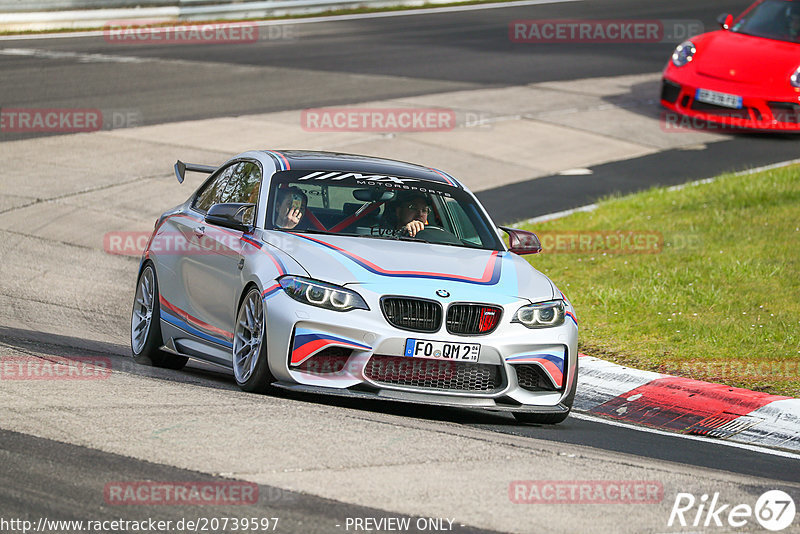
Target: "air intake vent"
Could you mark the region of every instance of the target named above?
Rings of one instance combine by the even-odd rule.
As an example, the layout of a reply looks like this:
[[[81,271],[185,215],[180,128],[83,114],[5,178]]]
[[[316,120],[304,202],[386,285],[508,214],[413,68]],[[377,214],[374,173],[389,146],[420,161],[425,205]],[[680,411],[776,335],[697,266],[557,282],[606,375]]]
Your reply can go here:
[[[797,124],[800,123],[800,104],[789,102],[767,102],[775,120],[781,122]]]
[[[445,391],[465,391],[490,393],[500,390],[503,384],[500,366],[462,362],[456,362],[430,359],[376,355],[369,360],[365,370],[365,376],[377,383]]]
[[[310,358],[304,361],[299,365],[291,368],[295,370],[318,375],[335,374],[344,370],[348,360],[353,351],[342,347],[329,347],[321,351]]]
[[[387,321],[395,327],[406,330],[431,333],[439,330],[442,322],[442,307],[438,302],[427,300],[402,297],[384,297],[381,302],[382,311]]]
[[[680,95],[681,86],[674,83],[665,79],[662,82],[661,99],[666,101],[670,103],[675,103]]]
[[[557,391],[557,389],[546,375],[545,371],[538,365],[532,364],[519,364],[513,366],[517,374],[518,383],[521,388],[531,391]]]
[[[691,108],[692,110],[722,117],[726,117],[746,119],[751,119],[750,115],[749,108],[745,107],[738,109],[730,108],[702,102],[696,100],[692,102]]]
[[[502,314],[502,309],[496,306],[481,304],[453,304],[448,309],[446,324],[448,332],[455,334],[478,335],[491,333],[497,326]]]

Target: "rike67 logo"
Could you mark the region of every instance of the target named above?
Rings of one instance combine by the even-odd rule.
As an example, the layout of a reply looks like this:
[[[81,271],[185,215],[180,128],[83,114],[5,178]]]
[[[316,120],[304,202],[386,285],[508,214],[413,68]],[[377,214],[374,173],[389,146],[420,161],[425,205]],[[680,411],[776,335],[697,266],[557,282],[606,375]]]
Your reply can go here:
[[[731,528],[754,527],[751,523],[754,519],[761,527],[770,531],[781,531],[792,525],[796,514],[795,503],[791,496],[780,490],[770,490],[761,495],[752,507],[748,504],[739,504],[723,503],[718,491],[712,495],[704,494],[697,498],[691,493],[678,493],[672,508],[667,525],[685,527],[722,527],[727,530]]]

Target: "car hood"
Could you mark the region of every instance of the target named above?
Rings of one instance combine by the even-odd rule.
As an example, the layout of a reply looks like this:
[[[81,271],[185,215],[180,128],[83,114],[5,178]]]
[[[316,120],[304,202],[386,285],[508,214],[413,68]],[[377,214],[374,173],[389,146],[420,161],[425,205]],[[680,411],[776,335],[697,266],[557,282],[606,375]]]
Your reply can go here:
[[[705,34],[693,41],[697,49],[696,58],[696,69],[699,74],[719,79],[756,85],[771,86],[778,84],[788,84],[790,75],[800,66],[800,44],[780,41],[741,34],[729,31],[717,31]]]
[[[497,303],[510,302],[523,298],[536,302],[554,298],[559,292],[548,278],[533,268],[527,261],[512,253],[396,240],[312,234],[287,233],[282,248],[306,270],[312,278],[340,285],[363,285],[375,293],[407,295],[436,298],[436,291],[446,291],[453,299],[485,301],[491,295]]]

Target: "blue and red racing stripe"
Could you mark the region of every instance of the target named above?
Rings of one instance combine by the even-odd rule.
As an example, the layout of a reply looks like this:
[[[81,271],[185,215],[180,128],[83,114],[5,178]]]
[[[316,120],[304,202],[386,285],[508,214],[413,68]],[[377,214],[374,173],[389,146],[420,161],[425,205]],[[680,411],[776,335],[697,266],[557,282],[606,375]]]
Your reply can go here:
[[[573,313],[569,311],[565,311],[567,317],[568,317],[575,323],[576,327],[578,326],[578,322],[577,319]]]
[[[279,169],[280,171],[289,170],[291,169],[288,159],[281,153],[276,151],[265,150],[264,152],[272,156],[274,160],[278,163]]]
[[[356,341],[322,332],[316,332],[312,330],[304,328],[296,328],[295,333],[293,347],[291,354],[291,365],[298,365],[307,359],[325,348],[332,346],[338,346],[360,350],[370,351],[371,347]]]
[[[265,301],[276,295],[281,288],[280,284],[276,283],[262,291],[262,297]]]
[[[326,248],[333,250],[346,257],[371,273],[382,276],[404,278],[422,278],[461,282],[483,285],[496,285],[501,277],[502,257],[500,251],[492,251],[482,276],[478,278],[450,274],[421,271],[394,271],[385,269],[363,258],[344,249],[306,235],[290,233],[297,237],[308,240]]]
[[[159,302],[161,310],[161,318],[167,322],[201,338],[232,348],[233,333],[215,327],[189,314],[185,311],[167,301],[163,296],[159,295]]]
[[[279,256],[266,249],[265,245],[250,235],[242,235],[240,240],[256,248],[268,256],[272,261],[275,266],[279,277],[287,273],[286,268]]]
[[[431,170],[442,177],[450,186],[457,187],[460,185],[457,182],[453,177],[444,172],[434,168],[428,168]]]

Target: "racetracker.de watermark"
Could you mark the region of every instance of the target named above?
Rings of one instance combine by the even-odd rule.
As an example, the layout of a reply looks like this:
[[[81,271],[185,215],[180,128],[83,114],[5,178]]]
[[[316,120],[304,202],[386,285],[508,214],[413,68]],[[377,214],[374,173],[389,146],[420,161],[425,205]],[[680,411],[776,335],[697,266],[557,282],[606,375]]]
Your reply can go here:
[[[703,23],[698,20],[670,20],[666,19],[650,20],[630,20],[618,19],[600,20],[578,19],[539,19],[537,20],[515,20],[509,23],[509,39],[515,43],[646,43],[679,42],[704,31]]]
[[[305,131],[328,132],[384,132],[382,133],[421,131],[451,131],[458,125],[455,110],[444,108],[316,108],[303,110],[301,114],[301,126]]]
[[[257,253],[259,248],[247,246],[241,235],[220,231],[216,232],[212,235],[194,236],[177,231],[171,232],[160,232],[155,240],[150,241],[152,233],[144,231],[114,231],[104,234],[103,243],[104,251],[109,254],[128,256],[139,256],[147,249],[153,253],[163,255],[205,255],[209,254],[234,255]]]
[[[142,124],[142,112],[135,109],[110,109],[104,110],[96,108],[0,108],[0,133],[70,133],[87,132],[134,127]]]
[[[25,356],[18,356],[0,356],[0,380],[104,380],[109,378],[112,371],[111,360],[106,357],[65,357],[49,356],[45,357]]]
[[[664,492],[662,483],[658,481],[625,480],[534,480],[532,481],[512,481],[508,488],[509,499],[516,504],[657,504],[662,502]]]
[[[103,27],[104,40],[111,44],[156,44],[179,45],[208,44],[251,44],[262,41],[296,40],[296,25],[272,25],[260,26],[254,22],[234,22],[183,24],[168,24],[160,20],[121,20],[110,22]]]
[[[535,232],[540,240],[543,253],[564,253],[585,254],[598,253],[621,254],[651,254],[663,252],[664,238],[660,232],[650,231],[632,231],[551,231]]]
[[[104,487],[104,498],[106,503],[110,505],[164,505],[175,506],[198,505],[251,505],[259,502],[259,486],[254,483],[234,481],[161,482],[151,481],[119,481],[107,483]]]
[[[782,114],[777,114],[771,119],[758,119],[750,117],[749,113],[741,113],[737,110],[731,109],[730,115],[716,114],[708,120],[698,117],[685,115],[672,111],[661,111],[659,122],[661,130],[667,133],[679,133],[700,132],[724,134],[739,133],[745,130],[767,130],[776,128],[776,122],[785,122],[795,126],[800,120],[800,113],[793,111],[788,111]]]
[[[449,380],[454,378],[458,375],[459,364],[451,360],[435,358],[405,357],[396,357],[385,359],[379,359],[370,363],[370,373],[375,376],[390,376],[404,380]],[[291,370],[302,372],[331,380],[351,380],[354,375],[359,376],[363,373],[366,362],[359,360],[350,360],[344,357],[330,357],[319,355],[310,358]]]

